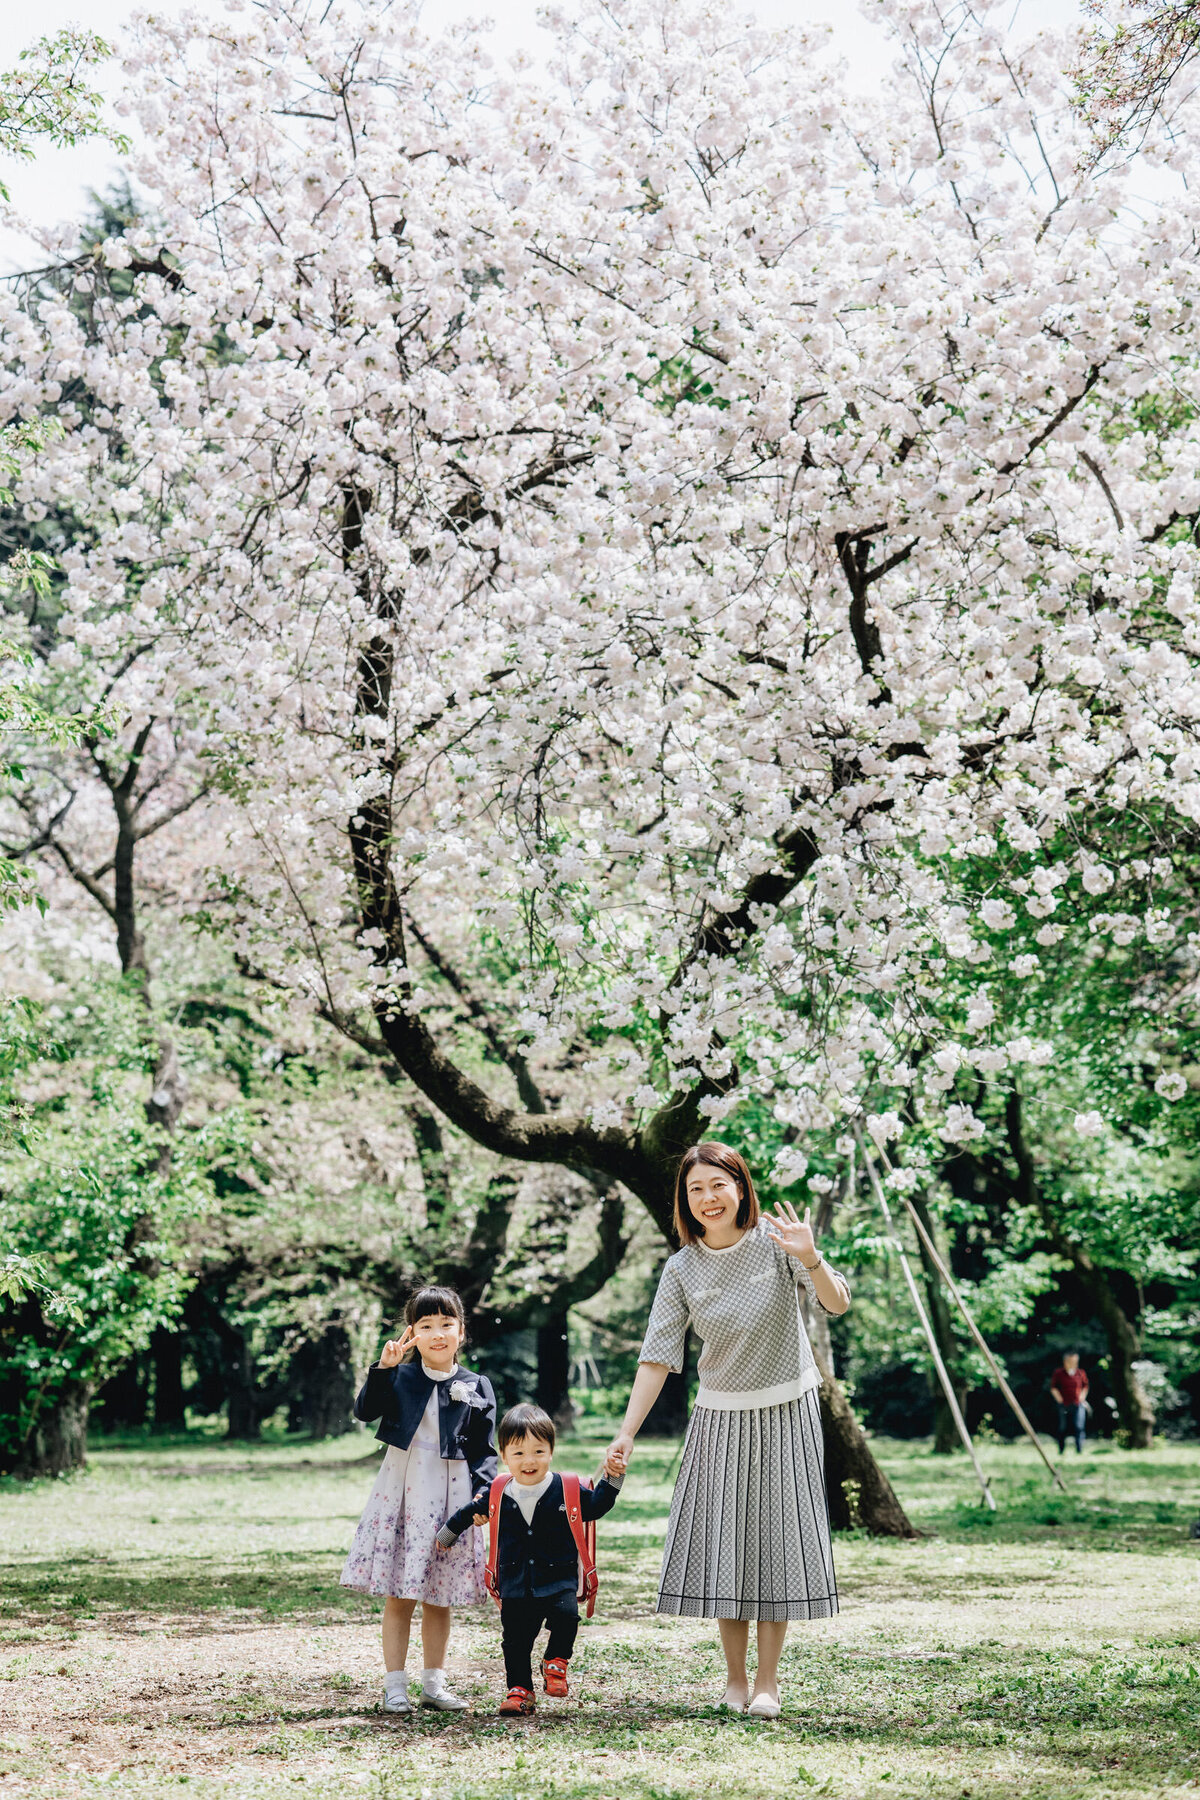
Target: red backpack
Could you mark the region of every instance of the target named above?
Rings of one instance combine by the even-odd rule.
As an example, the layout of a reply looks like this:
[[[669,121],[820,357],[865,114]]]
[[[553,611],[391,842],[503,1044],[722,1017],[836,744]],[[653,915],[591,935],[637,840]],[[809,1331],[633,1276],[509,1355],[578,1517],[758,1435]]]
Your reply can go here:
[[[581,1515],[580,1486],[592,1487],[592,1482],[571,1473],[563,1473],[561,1477],[567,1520],[578,1552],[579,1566],[577,1597],[586,1601],[586,1617],[593,1616],[598,1582],[595,1554],[596,1535],[594,1522],[584,1522]],[[489,1551],[485,1577],[486,1589],[499,1606],[498,1575],[499,1514],[503,1490],[512,1478],[507,1472],[496,1477],[491,1485],[488,1507],[489,1537]]]

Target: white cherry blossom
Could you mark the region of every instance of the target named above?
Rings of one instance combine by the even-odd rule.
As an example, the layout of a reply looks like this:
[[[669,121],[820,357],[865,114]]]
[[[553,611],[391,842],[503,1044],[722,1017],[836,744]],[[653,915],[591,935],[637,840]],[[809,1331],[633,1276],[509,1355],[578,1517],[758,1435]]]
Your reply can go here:
[[[225,923],[250,963],[350,1030],[371,1030],[448,1115],[497,1151],[608,1166],[636,1185],[746,1091],[764,1095],[791,1134],[838,1128],[895,1066],[916,1106],[942,1107],[972,1034],[976,1070],[1005,1062],[988,932],[1028,927],[1050,949],[1079,897],[1122,887],[1089,834],[1106,815],[1149,805],[1199,818],[1200,319],[1194,305],[1199,184],[1186,137],[1159,150],[1170,197],[1151,205],[1127,168],[1087,165],[1059,74],[1071,45],[1006,41],[999,9],[879,0],[899,61],[885,97],[856,95],[810,34],[743,28],[707,0],[617,0],[551,16],[559,51],[551,71],[493,68],[475,28],[429,33],[414,10],[365,0],[270,0],[218,18],[143,16],[128,50],[126,92],[145,146],[134,169],[154,219],[45,291],[0,302],[4,417],[58,408],[66,430],[22,480],[22,505],[71,507],[88,527],[67,560],[60,665],[106,667],[130,712],[187,714],[236,813],[224,858]],[[543,1112],[456,1063],[445,1032],[451,969],[549,1096]],[[976,912],[960,890],[965,861],[995,858],[999,887]],[[1167,940],[1170,919],[1108,914],[1113,941]],[[959,1029],[937,1005],[949,969],[977,993]],[[942,1135],[975,1136],[969,1109],[951,1105]]]

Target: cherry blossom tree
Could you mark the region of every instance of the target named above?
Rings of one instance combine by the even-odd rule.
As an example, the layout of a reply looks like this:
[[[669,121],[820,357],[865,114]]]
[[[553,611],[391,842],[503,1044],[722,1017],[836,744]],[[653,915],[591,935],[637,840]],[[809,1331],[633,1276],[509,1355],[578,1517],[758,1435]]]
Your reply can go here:
[[[225,856],[226,925],[244,956],[352,1035],[370,1033],[444,1117],[499,1156],[595,1171],[630,1188],[666,1229],[674,1159],[752,1096],[779,1126],[778,1183],[802,1176],[805,1144],[889,1096],[962,1142],[983,1128],[951,1091],[962,1068],[988,1075],[1045,1063],[1050,1046],[1006,1034],[992,992],[1007,922],[1030,915],[1046,948],[1073,893],[1119,882],[1091,829],[1106,811],[1147,805],[1200,817],[1195,530],[1200,523],[1193,182],[1156,209],[1088,156],[1064,77],[1074,42],[1010,40],[987,5],[879,0],[899,60],[885,98],[853,96],[810,32],[770,33],[700,0],[617,0],[550,17],[558,48],[550,71],[494,69],[475,30],[427,34],[412,11],[363,0],[273,0],[214,22],[142,20],[128,53],[128,91],[146,147],[135,168],[156,220],[67,270],[77,302],[11,300],[0,319],[10,415],[56,410],[66,430],[22,484],[25,507],[76,506],[90,535],[68,558],[61,664],[141,643],[139,707],[160,714],[187,704],[239,816]],[[968,905],[956,875],[963,857],[996,859],[995,891]],[[950,968],[972,988],[960,1026],[949,1028],[936,1003]],[[1168,179],[1188,174],[1187,144],[1148,144]],[[464,1027],[440,1032],[451,966]],[[484,1067],[484,1027],[506,1055]]]
[[[1179,88],[1194,84],[1194,67],[1200,43],[1200,7],[1192,0],[1084,0],[1084,10],[1096,21],[1084,43],[1076,72],[1078,103],[1093,129],[1096,150],[1102,154],[1124,139],[1134,143],[1157,114],[1170,122]]]

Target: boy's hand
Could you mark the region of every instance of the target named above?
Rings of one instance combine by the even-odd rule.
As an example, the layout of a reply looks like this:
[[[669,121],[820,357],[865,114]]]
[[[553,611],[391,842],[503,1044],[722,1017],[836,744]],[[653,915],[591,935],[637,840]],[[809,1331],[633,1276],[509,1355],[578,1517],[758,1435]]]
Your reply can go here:
[[[606,1456],[603,1472],[605,1476],[612,1478],[619,1478],[625,1473],[625,1466],[619,1458],[610,1450]]]
[[[486,1513],[476,1513],[473,1519],[473,1523],[478,1527],[486,1527],[488,1523],[488,1518]]]

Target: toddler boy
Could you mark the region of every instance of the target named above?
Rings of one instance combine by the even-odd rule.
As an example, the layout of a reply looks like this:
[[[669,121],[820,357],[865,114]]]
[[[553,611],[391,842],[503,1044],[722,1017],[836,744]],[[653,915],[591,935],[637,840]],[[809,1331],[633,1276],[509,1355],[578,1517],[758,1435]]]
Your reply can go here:
[[[531,1652],[543,1625],[549,1626],[549,1642],[541,1664],[546,1694],[561,1697],[568,1695],[567,1668],[578,1630],[578,1552],[567,1516],[562,1479],[551,1467],[556,1438],[554,1422],[542,1409],[525,1403],[507,1411],[497,1430],[498,1451],[511,1477],[501,1496],[496,1527],[499,1542],[492,1547],[497,1573],[507,1690],[500,1714],[526,1716],[535,1712]],[[580,1513],[584,1524],[599,1518],[613,1508],[624,1477],[607,1470],[594,1489],[580,1486]],[[489,1489],[483,1488],[445,1523],[436,1540],[442,1548],[450,1548],[471,1524],[486,1525]]]

